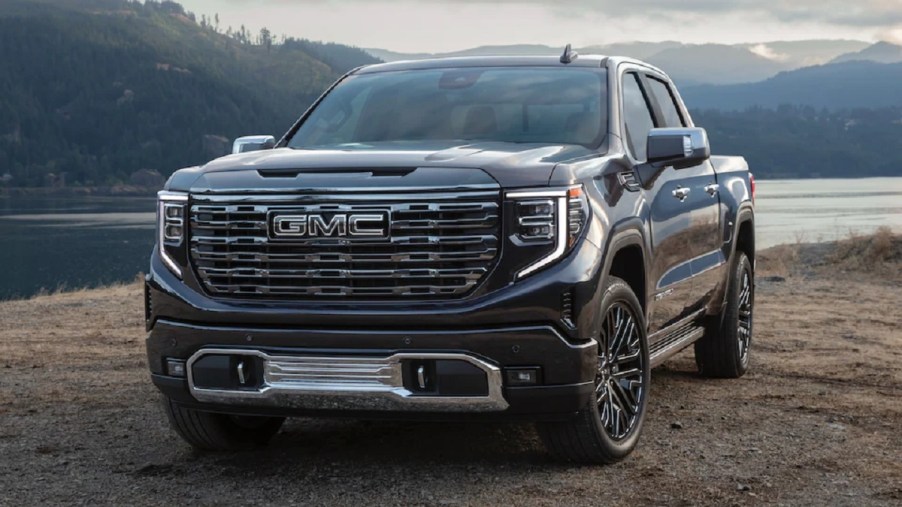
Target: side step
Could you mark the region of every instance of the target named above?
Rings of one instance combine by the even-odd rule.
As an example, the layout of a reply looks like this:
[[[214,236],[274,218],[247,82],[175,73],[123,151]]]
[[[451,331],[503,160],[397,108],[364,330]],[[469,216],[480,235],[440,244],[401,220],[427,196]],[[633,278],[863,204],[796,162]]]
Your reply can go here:
[[[701,338],[704,334],[704,327],[689,323],[677,329],[650,347],[650,359],[651,367],[653,368],[659,365],[674,354],[685,348]]]

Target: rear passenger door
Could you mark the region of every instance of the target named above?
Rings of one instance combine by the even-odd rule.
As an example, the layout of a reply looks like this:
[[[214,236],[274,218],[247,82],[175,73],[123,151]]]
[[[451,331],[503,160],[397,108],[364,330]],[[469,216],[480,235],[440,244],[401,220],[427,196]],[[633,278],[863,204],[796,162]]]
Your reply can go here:
[[[692,312],[702,309],[707,303],[722,278],[725,258],[721,250],[722,238],[720,223],[720,208],[719,189],[713,165],[707,160],[697,166],[679,169],[667,168],[666,171],[675,173],[674,178],[687,194],[680,204],[680,211],[685,218],[681,245],[682,257],[688,260],[693,279],[688,291],[688,310]],[[666,77],[646,71],[644,78],[653,99],[662,127],[689,127],[688,116],[680,105],[673,88]]]

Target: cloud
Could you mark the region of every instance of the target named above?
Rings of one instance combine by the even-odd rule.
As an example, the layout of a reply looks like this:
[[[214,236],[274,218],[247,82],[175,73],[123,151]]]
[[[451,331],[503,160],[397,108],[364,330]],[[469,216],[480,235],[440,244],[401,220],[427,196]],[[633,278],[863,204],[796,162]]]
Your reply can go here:
[[[571,0],[566,2],[543,0],[418,0],[417,4],[434,4],[451,6],[464,4],[475,5],[517,5],[542,6],[561,16],[579,16],[582,11],[617,17],[647,16],[651,14],[665,14],[678,17],[702,17],[713,14],[734,13],[745,13],[768,17],[785,22],[817,22],[844,26],[875,27],[891,27],[902,24],[902,0],[634,0],[630,2],[619,0]],[[390,7],[399,3],[380,0],[219,0],[228,4],[253,4],[312,5],[360,3],[381,4]]]
[[[338,41],[362,47],[377,47],[409,52],[442,52],[477,46],[528,43],[561,46],[568,42],[581,46],[638,40],[651,41],[676,40],[686,43],[765,43],[771,41],[816,39],[897,40],[902,23],[902,0],[634,0],[627,2],[619,0],[215,0],[177,0],[196,13],[219,14],[223,27],[245,25],[255,31],[266,25],[275,33],[318,40]]]
[[[781,62],[787,61],[791,58],[788,54],[778,53],[765,44],[758,44],[748,48],[751,52],[770,60]]]
[[[902,25],[897,27],[891,28],[883,31],[878,34],[879,39],[888,42],[899,45],[902,45]]]

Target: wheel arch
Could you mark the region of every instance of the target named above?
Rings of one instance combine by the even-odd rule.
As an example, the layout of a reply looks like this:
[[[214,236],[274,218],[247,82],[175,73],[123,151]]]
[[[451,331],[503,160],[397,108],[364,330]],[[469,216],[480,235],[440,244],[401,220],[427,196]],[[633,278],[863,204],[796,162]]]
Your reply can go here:
[[[647,274],[648,268],[647,243],[643,225],[640,220],[636,219],[625,222],[614,228],[609,240],[604,257],[603,276],[602,282],[606,281],[608,277],[615,276],[624,280],[630,287],[638,298],[643,312],[647,312],[649,292]]]
[[[756,254],[756,238],[754,224],[754,212],[750,204],[741,207],[737,215],[737,223],[736,230],[733,241],[732,255],[735,256],[737,251],[744,252],[751,262],[754,270]]]
[[[745,253],[751,262],[753,274],[755,270],[756,244],[755,246],[754,211],[751,202],[747,201],[740,204],[735,216],[735,227],[732,228],[730,242],[728,243],[729,255],[726,260],[727,269],[724,270],[723,278],[717,293],[713,298],[708,308],[708,315],[719,315],[728,295],[728,288],[731,281],[732,273],[731,267],[735,261],[737,252]]]

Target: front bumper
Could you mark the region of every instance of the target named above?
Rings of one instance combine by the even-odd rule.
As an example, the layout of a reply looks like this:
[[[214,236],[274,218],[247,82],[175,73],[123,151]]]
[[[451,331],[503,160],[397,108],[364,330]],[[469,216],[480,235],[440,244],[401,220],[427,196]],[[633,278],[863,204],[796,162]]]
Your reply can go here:
[[[585,406],[593,394],[597,344],[592,340],[577,344],[568,343],[553,328],[545,326],[459,331],[352,331],[218,327],[159,321],[147,337],[148,356],[154,382],[166,395],[181,404],[215,412],[291,415],[330,415],[416,418],[420,416],[450,418],[460,415],[506,418],[546,419],[569,416]],[[346,358],[349,362],[361,357],[382,358],[389,367],[397,359],[469,358],[484,370],[490,387],[485,396],[472,397],[466,396],[406,396],[401,383],[386,383],[386,390],[361,385],[339,392],[330,385],[318,392],[306,385],[294,391],[288,382],[266,384],[266,388],[248,392],[204,392],[187,379],[166,375],[163,362],[165,358],[189,358],[222,350],[270,358]],[[503,374],[508,368],[540,368],[540,384],[527,387],[508,386]]]
[[[597,364],[597,326],[600,250],[585,240],[566,259],[526,279],[478,297],[451,301],[352,303],[239,302],[214,299],[177,279],[154,253],[146,286],[147,352],[153,382],[175,402],[207,411],[267,415],[331,415],[368,417],[447,418],[460,415],[493,418],[555,419],[569,417],[587,404],[594,394],[594,381]],[[375,357],[445,355],[464,356],[487,366],[483,370],[497,369],[497,391],[491,400],[424,400],[420,397],[405,397],[400,390],[379,394],[289,392],[285,389],[264,388],[268,395],[220,397],[199,395],[186,379],[167,375],[165,359],[187,360],[201,351],[211,349],[242,350],[254,355],[302,357]],[[507,385],[506,370],[537,367],[540,372],[537,384],[528,386]]]

